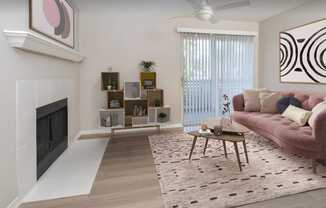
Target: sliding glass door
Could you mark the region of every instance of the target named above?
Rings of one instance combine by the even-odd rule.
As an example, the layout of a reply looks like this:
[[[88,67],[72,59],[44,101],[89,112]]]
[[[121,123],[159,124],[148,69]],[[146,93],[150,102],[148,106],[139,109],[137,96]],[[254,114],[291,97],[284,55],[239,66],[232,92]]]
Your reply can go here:
[[[197,34],[190,33],[182,33],[183,51],[183,65],[184,71],[183,76],[184,102],[184,126],[200,124],[204,120],[208,118],[221,116],[222,112],[223,95],[226,94],[231,98],[245,89],[252,88],[253,84],[254,60],[254,36]]]

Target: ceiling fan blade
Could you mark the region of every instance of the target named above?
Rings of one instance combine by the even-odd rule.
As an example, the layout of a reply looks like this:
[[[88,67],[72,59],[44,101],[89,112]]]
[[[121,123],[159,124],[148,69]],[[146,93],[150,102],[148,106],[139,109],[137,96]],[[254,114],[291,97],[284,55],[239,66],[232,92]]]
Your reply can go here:
[[[217,6],[215,9],[215,11],[225,10],[230,9],[242,7],[246,7],[251,5],[251,4],[250,0],[241,0],[243,1],[239,1],[231,3],[226,4],[221,6]]]
[[[207,0],[186,0],[187,2],[191,4],[191,5],[194,9],[198,10],[202,8],[203,4],[207,4]]]

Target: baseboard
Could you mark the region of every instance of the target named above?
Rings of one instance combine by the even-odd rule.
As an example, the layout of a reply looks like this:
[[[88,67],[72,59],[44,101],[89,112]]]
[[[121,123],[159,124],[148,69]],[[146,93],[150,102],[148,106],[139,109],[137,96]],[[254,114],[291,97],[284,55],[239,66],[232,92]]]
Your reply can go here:
[[[76,137],[75,141],[79,139],[91,138],[98,137],[108,137],[111,133],[111,129],[109,128],[99,128],[101,129],[87,130],[81,130]],[[169,123],[167,124],[162,124],[160,128],[163,129],[167,129],[182,128],[184,124],[180,123],[172,123],[174,124]],[[135,132],[144,130],[145,128],[143,129],[132,129],[124,130],[124,132]]]
[[[21,199],[18,197],[17,197],[6,207],[9,208],[18,208],[21,204]]]

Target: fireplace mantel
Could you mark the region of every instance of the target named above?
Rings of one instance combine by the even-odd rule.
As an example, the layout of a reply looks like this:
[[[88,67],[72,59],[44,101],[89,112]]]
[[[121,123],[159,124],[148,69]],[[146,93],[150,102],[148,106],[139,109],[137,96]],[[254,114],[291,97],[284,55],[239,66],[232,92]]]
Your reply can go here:
[[[9,43],[11,47],[20,49],[31,52],[45,55],[78,63],[83,61],[84,57],[78,52],[74,50],[68,48],[46,38],[31,32],[25,31],[14,31],[4,30],[4,33],[7,38]]]

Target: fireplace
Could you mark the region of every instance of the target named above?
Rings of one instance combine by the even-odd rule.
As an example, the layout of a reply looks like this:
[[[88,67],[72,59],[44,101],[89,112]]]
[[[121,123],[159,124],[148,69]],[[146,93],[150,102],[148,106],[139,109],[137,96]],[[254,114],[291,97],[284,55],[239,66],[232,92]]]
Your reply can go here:
[[[38,107],[36,111],[37,117],[37,126],[36,124],[37,132],[37,179],[39,179],[44,173],[63,152],[67,149],[68,143],[68,110],[67,99],[64,99],[39,108]]]

